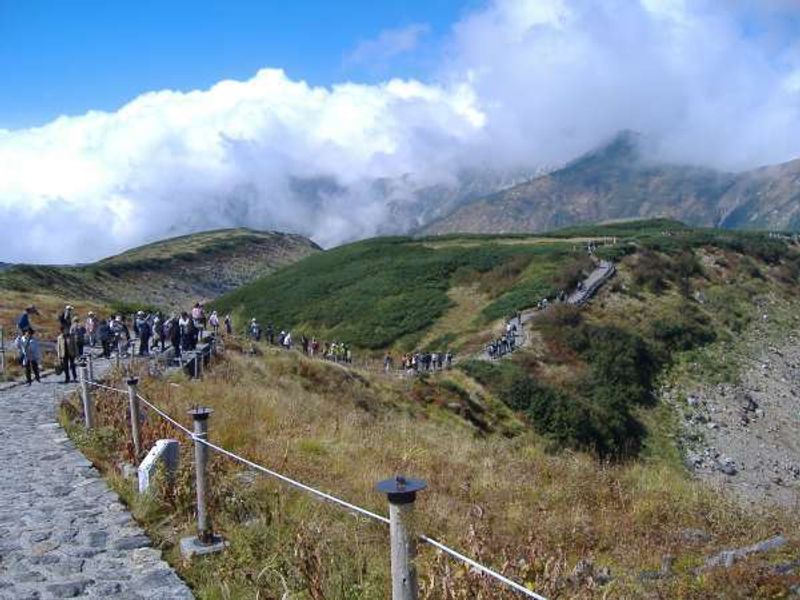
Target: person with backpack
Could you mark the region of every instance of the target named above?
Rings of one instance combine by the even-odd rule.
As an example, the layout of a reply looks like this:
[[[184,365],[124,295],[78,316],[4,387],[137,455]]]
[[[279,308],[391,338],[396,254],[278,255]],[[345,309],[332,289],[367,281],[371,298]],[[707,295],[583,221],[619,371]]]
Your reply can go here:
[[[224,323],[227,335],[232,335],[233,332],[231,316],[230,314],[226,314],[226,315],[224,319]]]
[[[72,321],[72,325],[70,329],[70,335],[74,338],[77,350],[77,357],[81,357],[83,354],[85,345],[86,331],[84,326],[80,323],[80,319],[77,317],[73,317]]]
[[[29,327],[18,340],[17,345],[18,354],[22,357],[22,363],[25,367],[26,381],[29,387],[32,382],[32,372],[37,382],[41,382],[40,376],[39,365],[41,358],[41,354],[38,341],[35,337],[35,330]]]
[[[109,320],[103,319],[100,322],[97,328],[97,337],[100,342],[103,351],[102,356],[105,358],[110,359],[114,334],[110,325]]]
[[[213,311],[209,317],[208,322],[210,326],[215,337],[219,334],[219,327],[220,323],[217,311]]]
[[[63,370],[65,378],[64,383],[70,383],[70,372],[72,375],[72,380],[77,381],[77,377],[75,361],[77,354],[77,346],[74,337],[70,334],[69,329],[59,335],[56,343],[57,355]]]
[[[70,305],[66,305],[64,310],[58,315],[59,326],[62,333],[68,333],[71,327],[72,323],[72,315],[74,308]]]
[[[250,338],[254,341],[259,342],[261,338],[261,328],[256,319],[252,317],[248,333]]]
[[[19,332],[20,336],[24,336],[26,332],[30,329],[32,329],[30,321],[30,315],[34,314],[38,315],[40,314],[37,308],[33,305],[29,305],[24,311],[17,319],[17,325]]]
[[[88,343],[90,347],[94,347],[97,342],[97,336],[98,322],[96,317],[94,313],[90,311],[87,316],[85,323],[85,329]]]
[[[145,356],[149,355],[149,347],[152,330],[149,320],[143,317],[138,320],[138,332],[140,343],[138,353],[139,356]]]

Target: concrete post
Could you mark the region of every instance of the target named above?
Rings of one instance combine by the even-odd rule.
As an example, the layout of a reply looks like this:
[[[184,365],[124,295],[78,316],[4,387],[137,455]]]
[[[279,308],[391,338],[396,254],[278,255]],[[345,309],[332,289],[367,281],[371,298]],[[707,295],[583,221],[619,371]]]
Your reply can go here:
[[[394,479],[386,480],[377,483],[377,490],[387,495],[389,503],[392,589],[392,600],[418,600],[418,585],[416,567],[416,535],[413,516],[416,493],[428,487],[425,481],[398,476]]]
[[[138,378],[132,377],[127,380],[128,388],[131,426],[131,430],[134,447],[135,457],[137,464],[141,453],[141,440],[139,426],[139,400],[137,396],[137,392]]]
[[[206,470],[208,450],[207,446],[199,441],[208,439],[208,420],[214,409],[200,407],[190,410],[189,413],[193,418],[195,441],[196,492],[197,500],[197,518],[198,538],[201,543],[212,543],[213,535],[206,510]]]
[[[208,440],[208,420],[213,411],[209,408],[198,407],[188,412],[193,418],[193,430],[195,442],[195,460],[197,507],[197,535],[181,539],[180,544],[181,553],[185,559],[189,559],[197,555],[205,555],[222,551],[227,547],[228,543],[220,536],[214,534],[206,506],[206,470],[208,454],[208,447],[198,440]]]
[[[194,379],[198,379],[200,375],[200,367],[199,365],[200,355],[195,349],[194,354]]]
[[[5,348],[4,329],[0,326],[0,372],[5,373],[6,366],[5,365]]]
[[[121,342],[119,339],[117,342],[117,350],[115,362],[116,369],[119,370],[121,367]]]
[[[88,369],[85,360],[82,360],[79,367],[81,393],[83,404],[85,424],[86,429],[89,430],[93,428],[94,419],[93,410],[93,405],[91,395],[91,391],[88,382]]]
[[[88,373],[88,377],[90,382],[95,382],[94,376],[93,359],[93,355],[90,349],[87,355]]]

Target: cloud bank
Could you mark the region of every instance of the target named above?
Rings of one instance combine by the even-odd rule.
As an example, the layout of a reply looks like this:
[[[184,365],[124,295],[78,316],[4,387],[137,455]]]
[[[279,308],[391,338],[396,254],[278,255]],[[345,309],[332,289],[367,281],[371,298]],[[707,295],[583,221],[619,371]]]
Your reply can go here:
[[[36,129],[0,130],[0,261],[53,262],[91,260],[168,234],[239,225],[301,232],[326,246],[401,228],[397,206],[415,211],[421,190],[433,187],[458,188],[460,174],[477,170],[511,171],[564,163],[623,129],[635,129],[656,141],[660,159],[738,169],[800,157],[800,53],[776,16],[798,12],[792,3],[707,2],[699,0],[497,0],[457,22],[444,42],[440,65],[425,81],[392,80],[378,85],[345,83],[325,89],[294,80],[278,69],[264,69],[248,81],[223,81],[207,90],[184,93],[160,91],[142,95],[115,112],[91,112],[81,116],[63,117]],[[419,26],[402,40],[401,52],[411,49],[425,29]],[[424,203],[437,202],[426,193]]]

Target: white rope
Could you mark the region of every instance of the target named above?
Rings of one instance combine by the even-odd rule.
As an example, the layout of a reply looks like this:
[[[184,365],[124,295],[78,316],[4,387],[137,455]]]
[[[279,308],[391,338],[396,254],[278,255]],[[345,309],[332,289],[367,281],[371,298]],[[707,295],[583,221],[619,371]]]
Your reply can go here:
[[[201,437],[196,436],[192,431],[137,393],[137,398],[159,415],[184,433],[193,440],[235,461],[245,465],[257,471],[278,479],[292,486],[312,494],[332,503],[343,507],[350,511],[367,517],[387,525],[390,524],[390,519],[302,483],[265,467],[227,450]],[[435,540],[424,535],[418,537],[424,542],[467,564],[485,575],[493,578],[520,593],[536,600],[548,600],[543,596],[539,595],[518,583]],[[126,391],[92,382],[92,384],[105,389],[124,393]]]
[[[539,595],[525,587],[502,575],[480,564],[466,556],[425,535],[419,535],[420,539],[425,542],[480,571],[484,574],[492,577],[519,592],[529,597],[539,600],[548,600],[544,597]]]
[[[193,439],[197,439],[192,431],[173,418],[168,414],[156,406],[145,399],[144,397],[137,393],[137,398],[143,403],[167,421]]]
[[[389,524],[389,519],[385,517],[372,512],[302,483],[246,459],[210,442],[202,438],[197,437],[193,435],[192,437],[198,442],[232,459],[248,466],[256,470],[276,478],[295,487],[308,492],[326,500],[360,514],[381,522],[385,524]]]
[[[127,390],[121,389],[116,388],[108,386],[92,381],[87,380],[86,383],[93,386],[110,391],[121,393],[127,393]]]

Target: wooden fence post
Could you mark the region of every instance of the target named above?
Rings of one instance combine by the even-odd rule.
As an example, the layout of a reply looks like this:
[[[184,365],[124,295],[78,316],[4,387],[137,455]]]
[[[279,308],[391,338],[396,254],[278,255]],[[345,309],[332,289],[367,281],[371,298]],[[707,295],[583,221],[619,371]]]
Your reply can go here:
[[[85,426],[87,430],[91,430],[94,424],[94,420],[92,399],[88,381],[88,369],[85,360],[82,360],[79,367],[81,395],[83,403]]]
[[[131,426],[131,430],[134,447],[135,457],[135,461],[138,463],[141,453],[141,442],[139,426],[139,401],[137,393],[138,378],[132,377],[127,380],[129,398],[129,402]]]
[[[418,585],[416,567],[416,535],[413,516],[416,492],[424,490],[427,486],[425,481],[397,476],[396,478],[382,481],[377,484],[377,490],[387,495],[389,503],[391,556],[392,600],[418,600]]]

